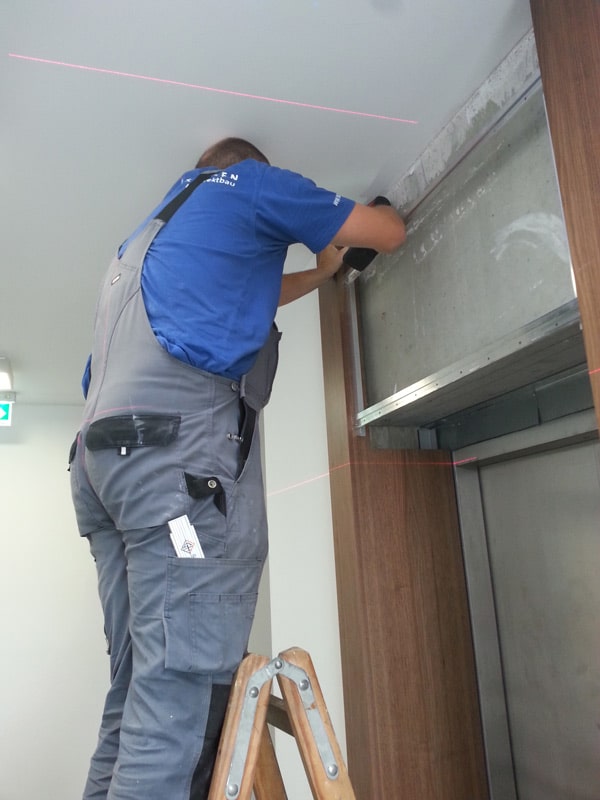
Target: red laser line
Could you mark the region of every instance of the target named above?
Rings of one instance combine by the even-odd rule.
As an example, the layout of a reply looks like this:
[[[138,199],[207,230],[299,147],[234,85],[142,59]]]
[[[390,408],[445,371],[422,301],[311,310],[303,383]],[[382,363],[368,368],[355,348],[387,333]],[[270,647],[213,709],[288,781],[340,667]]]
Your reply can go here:
[[[364,461],[348,462],[333,467],[328,471],[280,489],[271,492],[267,492],[267,499],[293,490],[322,479],[326,478],[334,472],[350,466],[395,466],[399,465],[412,466],[439,466],[450,467],[461,466],[478,461],[477,457],[473,457],[455,461],[451,460],[443,461]]]
[[[281,489],[270,492],[267,492],[267,497],[272,497],[292,490],[322,479],[327,477],[334,472],[345,467],[350,465],[350,461],[345,464],[339,465],[323,473],[288,486]]]
[[[592,370],[589,370],[589,375],[593,375],[599,373],[600,371],[600,367]]]
[[[179,81],[138,74],[119,71],[85,65],[71,63],[13,53],[9,53],[8,57],[34,62],[105,74],[114,76],[130,78],[221,94],[267,102],[277,103],[315,110],[324,111],[413,125],[418,125],[418,121],[370,113],[338,108],[258,95]]]

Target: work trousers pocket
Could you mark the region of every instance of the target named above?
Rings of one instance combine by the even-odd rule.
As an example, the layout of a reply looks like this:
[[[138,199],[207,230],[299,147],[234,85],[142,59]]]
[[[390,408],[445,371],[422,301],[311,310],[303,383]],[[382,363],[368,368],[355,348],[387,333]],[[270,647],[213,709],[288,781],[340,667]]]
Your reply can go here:
[[[135,413],[102,418],[92,423],[84,434],[86,471],[90,482],[102,505],[118,530],[129,530],[157,526],[188,512],[189,502],[181,467],[182,459],[179,444],[180,415],[144,414]]]
[[[254,615],[262,566],[262,562],[255,560],[170,558],[167,567],[167,583],[164,613],[164,625],[166,642],[165,667],[174,670],[223,676],[233,675],[246,650]]]

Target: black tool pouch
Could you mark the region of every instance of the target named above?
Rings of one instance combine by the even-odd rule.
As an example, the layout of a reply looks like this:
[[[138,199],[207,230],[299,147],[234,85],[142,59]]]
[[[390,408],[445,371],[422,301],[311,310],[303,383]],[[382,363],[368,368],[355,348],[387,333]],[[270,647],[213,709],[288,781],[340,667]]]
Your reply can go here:
[[[240,382],[241,419],[240,436],[240,474],[248,457],[255,430],[257,416],[269,401],[278,364],[280,333],[274,322],[267,340],[261,349],[251,370],[243,376]]]
[[[273,323],[267,340],[261,349],[251,370],[242,377],[240,384],[240,396],[247,406],[257,412],[266,406],[270,398],[273,384],[278,365],[279,349],[279,343],[282,335],[275,324]]]

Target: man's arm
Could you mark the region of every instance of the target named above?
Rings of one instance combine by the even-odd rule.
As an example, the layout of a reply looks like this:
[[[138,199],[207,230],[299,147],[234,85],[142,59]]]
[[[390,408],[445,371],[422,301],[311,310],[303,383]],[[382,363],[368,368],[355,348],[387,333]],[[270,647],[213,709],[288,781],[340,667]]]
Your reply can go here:
[[[390,253],[402,245],[407,237],[403,220],[392,207],[383,205],[374,207],[363,205],[357,203],[329,246],[317,255],[317,265],[315,269],[283,275],[279,306],[292,302],[322,285],[337,272],[342,263],[342,258],[347,247],[362,247],[375,249],[379,252]]]
[[[336,273],[342,263],[342,257],[347,248],[341,248],[330,245],[315,256],[317,264],[316,268],[293,273],[283,274],[282,279],[279,307],[293,301],[318,288]]]
[[[405,223],[393,207],[384,205],[374,206],[368,206],[357,203],[344,223],[334,238],[331,244],[347,247],[360,247],[371,248],[379,252],[391,253],[403,244],[406,238]]]

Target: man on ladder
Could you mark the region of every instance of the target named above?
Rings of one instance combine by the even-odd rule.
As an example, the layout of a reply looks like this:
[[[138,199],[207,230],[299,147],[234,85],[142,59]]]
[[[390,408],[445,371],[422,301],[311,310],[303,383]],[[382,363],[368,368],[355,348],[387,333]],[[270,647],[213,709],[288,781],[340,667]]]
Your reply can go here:
[[[260,151],[242,139],[226,139],[209,148],[122,246],[110,266],[98,302],[91,359],[84,375],[85,409],[81,428],[70,454],[72,492],[80,534],[88,540],[96,565],[110,658],[111,682],[83,800],[203,800],[207,793],[232,678],[247,646],[261,572],[267,552],[267,532],[256,417],[269,398],[279,337],[273,325],[277,305],[301,297],[334,275],[341,264],[342,247],[359,246],[389,252],[403,243],[404,223],[391,207],[362,205],[323,189],[298,174],[272,167]],[[318,254],[316,268],[281,278],[287,248],[299,241]]]

